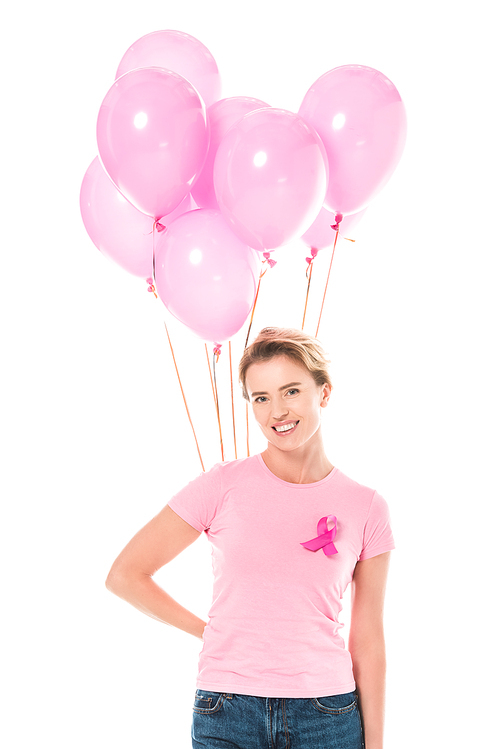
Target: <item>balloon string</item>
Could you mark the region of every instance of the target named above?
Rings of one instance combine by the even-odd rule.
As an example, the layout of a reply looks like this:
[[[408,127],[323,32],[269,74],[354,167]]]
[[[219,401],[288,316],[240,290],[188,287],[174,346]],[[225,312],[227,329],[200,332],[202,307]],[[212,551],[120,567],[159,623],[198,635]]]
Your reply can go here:
[[[246,402],[246,424],[247,444],[247,457],[250,457],[250,453],[249,434],[249,427],[248,406],[248,402]]]
[[[234,443],[235,453],[235,459],[238,459],[237,452],[236,427],[235,422],[234,398],[233,389],[233,383],[232,362],[231,345],[231,341],[229,341],[229,355],[230,373],[231,395],[232,412],[233,428]]]
[[[269,263],[268,268],[261,272],[259,276],[259,280],[258,284],[255,298],[253,306],[248,330],[245,343],[245,350],[247,347],[255,311],[261,285],[261,281],[263,277],[266,273],[269,268],[276,264],[276,261],[264,260],[263,264],[267,262]]]
[[[306,271],[306,278],[308,278],[308,282],[305,303],[303,318],[302,323],[302,331],[304,328],[309,294],[314,260],[318,252],[317,248],[311,248],[311,257],[306,257],[306,262],[308,263],[308,267]]]
[[[222,459],[224,462],[224,456],[222,434],[218,397],[217,386],[215,374],[215,364],[218,360],[221,350],[220,344],[215,344],[214,353],[214,365],[213,378],[208,352],[207,346],[205,343],[205,348],[211,383],[214,401],[218,423],[221,446]]]
[[[215,408],[219,426],[219,432],[220,430],[220,426],[219,415],[218,404],[216,394],[216,390],[214,384],[214,377],[213,379],[208,350],[207,346],[205,343],[206,358],[210,377]]]
[[[193,433],[195,440],[198,453],[202,467],[203,473],[205,470],[199,446],[195,431],[188,407],[177,366],[175,357],[171,341],[166,324],[164,321],[165,328],[169,342],[173,360],[179,383],[184,402],[188,417]]]
[[[265,259],[262,262],[263,264],[267,263],[268,267],[260,273],[257,289],[251,315],[244,348],[247,348],[257,302],[261,285],[261,281],[268,269],[273,267],[276,265],[276,261],[272,260],[268,251],[263,253]],[[246,402],[246,423],[247,445],[247,456],[250,457],[249,433],[248,404]]]
[[[334,231],[336,231],[335,239],[329,268],[323,298],[319,318],[315,335],[317,337],[320,325],[325,300],[331,271],[333,260],[334,255],[339,233],[338,228]]]
[[[207,361],[210,377],[212,389],[213,396],[214,400],[214,405],[215,403],[215,392],[213,379],[211,369],[209,357],[208,352],[207,346],[205,343],[205,348]]]
[[[260,274],[254,304],[252,309],[250,321],[245,343],[245,350],[247,347],[250,333],[253,321],[256,305],[260,289],[261,284],[261,280],[267,271],[267,269]]]
[[[222,432],[220,416],[219,403],[217,384],[216,375],[216,364],[218,360],[220,352],[220,347],[218,350],[214,348],[213,363],[213,372],[215,393],[216,403],[216,408],[218,421],[220,440],[221,450],[221,454],[222,462],[224,462],[224,452]]]
[[[148,292],[153,293],[156,299],[158,298],[155,287],[154,278],[154,270],[155,248],[155,233],[156,221],[153,225],[152,233],[151,231],[152,237],[152,242],[153,276],[146,279],[147,284],[148,282]]]

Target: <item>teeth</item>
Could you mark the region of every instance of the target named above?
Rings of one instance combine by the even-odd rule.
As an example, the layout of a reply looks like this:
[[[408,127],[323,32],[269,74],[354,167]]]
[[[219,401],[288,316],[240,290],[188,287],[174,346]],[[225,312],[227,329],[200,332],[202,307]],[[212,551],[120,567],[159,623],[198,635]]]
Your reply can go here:
[[[282,426],[276,426],[275,429],[280,432],[289,431],[289,430],[294,428],[295,427],[297,422],[295,422],[295,423]]]

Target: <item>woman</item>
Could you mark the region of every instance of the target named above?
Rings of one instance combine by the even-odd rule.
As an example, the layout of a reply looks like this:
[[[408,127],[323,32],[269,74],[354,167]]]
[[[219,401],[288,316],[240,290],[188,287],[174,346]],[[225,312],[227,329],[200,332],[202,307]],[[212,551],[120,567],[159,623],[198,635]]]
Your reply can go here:
[[[262,454],[216,465],[183,488],[154,519],[133,538],[114,563],[106,583],[109,589],[147,614],[202,639],[191,739],[195,748],[282,749],[382,749],[385,675],[383,604],[390,550],[394,548],[387,506],[380,495],[346,477],[327,459],[321,435],[321,415],[329,400],[332,388],[325,355],[317,341],[298,330],[265,328],[243,354],[239,370],[242,389],[269,444]],[[152,580],[153,574],[195,540],[205,530],[213,548],[214,591],[208,624],[178,604]],[[342,594],[352,581],[352,608],[348,651],[338,631]]]

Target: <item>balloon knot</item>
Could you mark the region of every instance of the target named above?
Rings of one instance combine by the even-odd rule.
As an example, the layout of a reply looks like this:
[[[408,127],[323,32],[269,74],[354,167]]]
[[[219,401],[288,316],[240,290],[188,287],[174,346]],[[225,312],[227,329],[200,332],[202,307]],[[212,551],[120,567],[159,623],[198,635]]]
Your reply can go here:
[[[339,225],[343,218],[343,214],[339,213],[335,213],[335,223],[330,227],[335,231],[339,232]]]
[[[306,257],[306,262],[309,264],[315,259],[318,253],[318,249],[314,248],[311,248],[311,257]]]
[[[215,342],[214,343],[214,347],[213,352],[216,358],[216,362],[218,362],[220,354],[221,354],[221,348],[222,344]]]
[[[147,278],[146,281],[148,284],[148,292],[150,292],[154,294],[155,298],[158,298],[156,292],[156,291],[153,280],[152,278]]]
[[[164,231],[167,227],[164,225],[158,220],[155,221],[155,226],[156,230],[160,233]]]
[[[268,252],[264,252],[263,255],[270,268],[273,268],[277,263],[278,262],[272,259],[271,260],[270,253]]]

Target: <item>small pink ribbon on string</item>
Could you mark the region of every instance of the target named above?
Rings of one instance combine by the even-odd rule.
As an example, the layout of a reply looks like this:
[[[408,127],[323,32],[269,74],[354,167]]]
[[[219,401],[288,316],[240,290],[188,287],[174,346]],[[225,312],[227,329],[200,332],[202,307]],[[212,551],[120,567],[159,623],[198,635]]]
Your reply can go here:
[[[216,357],[216,362],[218,362],[220,354],[221,354],[221,346],[223,345],[217,342],[214,342],[214,346],[213,353]]]
[[[339,553],[333,543],[337,532],[337,519],[335,515],[330,515],[321,518],[317,525],[317,530],[318,536],[307,542],[301,542],[301,545],[312,551],[316,551],[323,547],[324,555],[333,555]],[[334,527],[330,530],[328,530],[328,521],[334,522]]]
[[[264,251],[263,256],[267,262],[270,268],[273,268],[277,263],[278,262],[272,259],[271,260],[270,254],[269,252],[265,252]]]
[[[336,223],[332,225],[331,226],[332,229],[338,233],[340,233],[340,223],[343,219],[343,215],[339,213],[335,215],[335,219]],[[342,235],[341,235],[344,240],[352,242],[356,242],[354,241],[356,240],[348,238]]]
[[[309,264],[315,259],[318,253],[318,249],[314,248],[311,248],[311,257],[306,257],[306,262]]]
[[[317,255],[319,251],[318,249],[311,247],[311,257],[306,257],[305,259],[308,266],[306,270],[306,276],[309,280],[308,289],[309,293],[309,287],[311,275],[312,274],[313,262]],[[307,299],[306,301],[306,307],[307,305]]]
[[[159,234],[160,233],[166,230],[168,228],[166,226],[162,224],[159,220],[155,220],[153,224],[153,229],[147,234],[150,235],[156,230]]]
[[[153,278],[147,278],[146,281],[148,284],[148,288],[147,290],[155,295],[155,298],[158,298],[156,292],[153,280]]]
[[[335,213],[335,223],[330,227],[335,231],[339,232],[339,225],[343,218],[343,214],[339,213]]]

